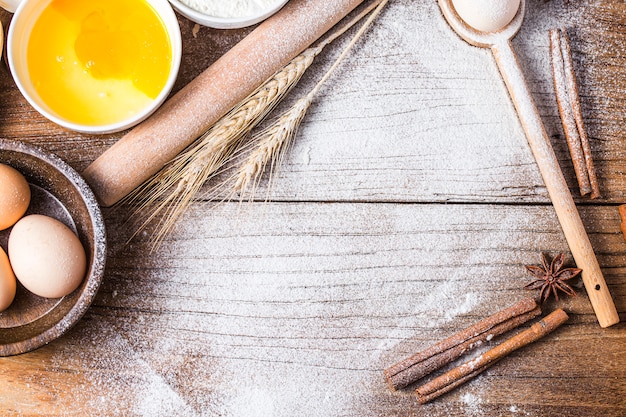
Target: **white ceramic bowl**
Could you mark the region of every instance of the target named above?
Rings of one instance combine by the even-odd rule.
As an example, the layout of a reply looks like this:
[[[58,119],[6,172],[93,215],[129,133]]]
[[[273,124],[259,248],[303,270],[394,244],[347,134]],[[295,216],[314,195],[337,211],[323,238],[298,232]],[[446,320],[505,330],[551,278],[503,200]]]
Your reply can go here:
[[[178,0],[169,0],[173,7],[184,16],[192,21],[204,26],[219,29],[232,29],[241,28],[253,25],[262,21],[274,14],[286,4],[289,0],[276,0],[274,5],[254,15],[241,17],[221,17],[211,16],[203,13],[190,7]]]
[[[161,18],[170,37],[172,61],[167,81],[160,93],[146,108],[129,118],[118,122],[102,125],[86,125],[67,120],[57,115],[39,96],[29,76],[26,54],[28,38],[34,22],[51,0],[24,0],[19,5],[12,20],[7,37],[7,60],[17,86],[24,97],[43,116],[57,124],[75,131],[93,134],[104,134],[122,131],[139,123],[151,115],[167,98],[178,76],[182,54],[182,43],[180,29],[176,15],[167,0],[147,0]]]

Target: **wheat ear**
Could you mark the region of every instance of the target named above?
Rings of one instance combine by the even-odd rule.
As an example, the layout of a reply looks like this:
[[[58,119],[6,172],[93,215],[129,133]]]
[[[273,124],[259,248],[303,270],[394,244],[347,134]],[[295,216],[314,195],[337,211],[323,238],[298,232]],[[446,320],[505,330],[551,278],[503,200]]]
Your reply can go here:
[[[177,220],[186,209],[206,181],[218,173],[249,131],[261,121],[290,89],[294,86],[311,64],[317,51],[309,49],[289,63],[286,67],[277,73],[244,101],[216,123],[193,144],[169,163],[159,172],[129,196],[128,203],[139,203],[134,215],[138,215],[145,210],[149,210],[137,232],[142,230],[159,215],[164,214],[157,225],[156,242],[171,230]]]
[[[142,219],[131,239],[161,215],[153,236],[155,247],[172,228],[180,216],[184,213],[206,181],[219,173],[226,163],[239,148],[245,136],[270,113],[280,101],[298,82],[312,63],[315,57],[328,45],[356,24],[378,4],[378,0],[338,30],[334,32],[316,46],[307,49],[269,79],[254,92],[222,118],[161,170],[130,194],[122,203],[137,205],[131,217]],[[217,193],[219,187],[210,192]]]
[[[270,184],[276,169],[280,166],[286,152],[292,143],[294,138],[305,115],[322,86],[329,78],[352,48],[373,22],[388,2],[388,0],[382,0],[374,4],[376,8],[354,36],[333,64],[306,96],[300,99],[290,108],[265,129],[254,136],[253,141],[258,144],[249,154],[235,175],[234,192],[239,192],[241,199],[246,191],[250,188],[250,199],[253,199],[256,188],[264,172],[269,164],[269,172]]]

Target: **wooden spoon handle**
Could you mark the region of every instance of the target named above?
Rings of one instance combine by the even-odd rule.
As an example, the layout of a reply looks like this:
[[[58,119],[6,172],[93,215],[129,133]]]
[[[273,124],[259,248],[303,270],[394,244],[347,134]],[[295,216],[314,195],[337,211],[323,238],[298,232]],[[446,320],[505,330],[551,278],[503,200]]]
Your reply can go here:
[[[601,327],[607,327],[619,322],[619,317],[588,237],[544,127],[525,80],[510,40],[505,40],[491,47],[500,71],[510,94],[519,118],[551,199],[566,239],[578,268],[582,268],[582,278],[591,303]]]

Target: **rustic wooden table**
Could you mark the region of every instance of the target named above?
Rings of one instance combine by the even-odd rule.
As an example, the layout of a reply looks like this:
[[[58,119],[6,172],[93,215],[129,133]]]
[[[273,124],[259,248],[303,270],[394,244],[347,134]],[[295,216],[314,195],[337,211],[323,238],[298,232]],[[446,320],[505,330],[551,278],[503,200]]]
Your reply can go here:
[[[106,274],[97,298],[85,317],[63,337],[31,353],[0,359],[0,413],[4,416],[472,416],[626,416],[626,329],[622,323],[603,330],[598,324],[583,288],[577,297],[547,302],[545,312],[562,306],[572,318],[553,334],[508,356],[472,381],[428,405],[419,405],[412,389],[392,393],[381,372],[391,364],[530,294],[522,288],[530,279],[523,265],[540,263],[540,253],[570,253],[512,105],[489,52],[467,45],[446,25],[435,1],[394,0],[321,91],[271,188],[268,200],[248,204],[196,201],[154,253],[147,234],[128,242],[127,209],[104,209],[109,246]],[[598,200],[575,199],[622,319],[626,309],[626,248],[617,207],[626,200],[626,3],[616,0],[568,1],[529,0],[526,21],[513,42],[571,190],[576,195],[577,186],[555,103],[548,51],[548,29],[569,27],[585,119],[604,197]],[[20,95],[5,64],[0,65],[0,137],[28,142],[54,152],[80,172],[123,134],[89,136],[64,130],[37,114]],[[180,16],[185,52],[176,90],[182,87],[250,31],[202,29]],[[326,50],[289,98],[300,96],[311,87],[340,51],[347,37]],[[265,182],[257,194],[267,196]],[[3,12],[5,27],[11,16]]]

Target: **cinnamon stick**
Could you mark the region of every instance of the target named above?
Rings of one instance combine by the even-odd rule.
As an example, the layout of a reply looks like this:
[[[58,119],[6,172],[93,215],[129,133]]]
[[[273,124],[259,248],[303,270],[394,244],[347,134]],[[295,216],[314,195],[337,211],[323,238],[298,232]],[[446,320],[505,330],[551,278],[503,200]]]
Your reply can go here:
[[[579,185],[581,196],[591,193],[590,198],[595,199],[601,196],[595,167],[588,138],[583,120],[578,87],[576,80],[570,42],[566,29],[550,29],[550,45],[553,77],[556,97],[563,128]]]
[[[391,366],[383,372],[390,387],[395,391],[405,387],[458,358],[466,352],[473,349],[496,336],[511,330],[541,314],[541,310],[534,299],[527,298],[453,335],[446,339]]]
[[[534,342],[553,331],[568,320],[568,316],[562,309],[558,309],[553,312],[533,325],[528,329],[510,338],[504,342],[488,351],[417,388],[416,392],[418,396],[419,403],[424,404],[450,391],[479,374],[509,354],[522,347]]]
[[[572,108],[581,143],[588,175],[591,186],[591,198],[593,199],[601,197],[596,171],[592,156],[591,149],[587,133],[585,128],[583,119],[578,86],[576,79],[570,41],[567,30],[563,28],[560,30],[562,51],[566,79]]]

